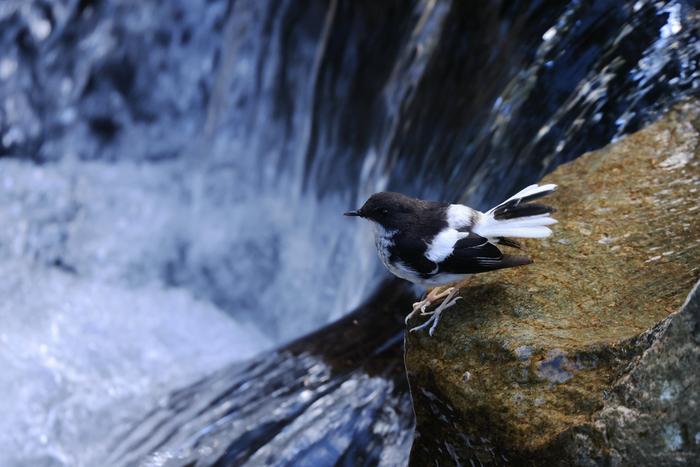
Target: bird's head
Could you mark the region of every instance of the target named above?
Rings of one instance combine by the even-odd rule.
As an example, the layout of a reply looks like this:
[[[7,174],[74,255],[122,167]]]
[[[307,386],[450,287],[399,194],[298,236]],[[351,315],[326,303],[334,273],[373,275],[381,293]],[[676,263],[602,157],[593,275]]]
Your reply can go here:
[[[364,204],[360,209],[343,213],[347,216],[356,216],[364,218],[377,223],[390,230],[398,229],[407,222],[409,222],[417,213],[420,207],[420,201],[398,193],[390,192],[381,192],[372,195]]]

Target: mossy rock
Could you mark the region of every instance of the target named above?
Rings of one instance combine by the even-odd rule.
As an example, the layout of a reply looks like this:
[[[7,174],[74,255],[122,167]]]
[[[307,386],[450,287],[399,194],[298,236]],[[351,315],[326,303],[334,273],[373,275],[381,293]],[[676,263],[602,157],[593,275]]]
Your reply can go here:
[[[534,265],[469,277],[462,285],[461,301],[445,313],[433,338],[426,333],[408,333],[404,355],[417,418],[416,438],[411,455],[411,465],[680,465],[700,453],[699,340],[681,331],[699,322],[688,317],[692,305],[677,313],[700,277],[700,105],[697,102],[684,102],[659,121],[598,151],[581,156],[543,179],[543,183],[558,183],[560,189],[547,201],[557,209],[554,235],[543,241],[526,241],[524,252],[534,259]],[[668,339],[668,328],[679,328],[678,348],[665,344],[666,355],[643,371],[639,369],[651,349]],[[693,322],[671,326],[673,319]],[[651,389],[639,389],[641,380]]]

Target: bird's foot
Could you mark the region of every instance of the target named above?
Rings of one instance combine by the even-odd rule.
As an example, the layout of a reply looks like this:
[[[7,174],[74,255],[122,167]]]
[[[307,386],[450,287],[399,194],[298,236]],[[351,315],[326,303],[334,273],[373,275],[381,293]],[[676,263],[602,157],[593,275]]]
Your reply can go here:
[[[457,296],[458,289],[454,288],[450,288],[446,299],[432,312],[422,312],[421,315],[430,315],[430,318],[422,324],[411,329],[410,332],[416,332],[430,326],[429,335],[433,336],[442,314],[445,310],[453,306],[461,297]],[[414,307],[414,310],[411,314],[415,313],[420,308],[416,309]]]
[[[449,295],[454,290],[453,286],[443,291],[440,291],[440,287],[436,287],[429,292],[423,300],[417,302],[412,305],[412,312],[407,315],[405,319],[405,323],[407,324],[411,318],[417,314],[420,310],[421,315],[426,315],[434,313],[432,312],[426,312],[427,308],[434,302]]]

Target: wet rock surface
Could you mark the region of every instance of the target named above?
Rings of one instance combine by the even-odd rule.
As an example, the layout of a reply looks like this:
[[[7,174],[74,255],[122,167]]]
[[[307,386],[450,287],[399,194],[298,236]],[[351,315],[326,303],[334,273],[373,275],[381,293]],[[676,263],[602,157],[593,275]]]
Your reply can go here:
[[[107,449],[107,457],[93,459],[92,465],[130,466],[135,465],[162,466],[285,466],[366,465],[393,466],[406,465],[412,439],[414,422],[404,369],[401,363],[403,318],[401,311],[409,307],[414,295],[404,282],[395,279],[386,282],[365,304],[344,318],[272,352],[263,353],[243,363],[236,363],[169,394],[158,406],[145,413],[139,422],[117,436],[118,442]]]
[[[411,465],[491,464],[572,465],[683,465],[700,455],[697,370],[700,360],[697,292],[683,305],[700,275],[700,105],[686,102],[655,124],[562,167],[543,180],[561,186],[551,200],[560,221],[553,236],[544,241],[528,241],[524,249],[536,261],[531,266],[473,277],[462,285],[462,300],[446,313],[433,339],[422,333],[407,335],[405,360],[417,418],[417,432],[411,456]]]

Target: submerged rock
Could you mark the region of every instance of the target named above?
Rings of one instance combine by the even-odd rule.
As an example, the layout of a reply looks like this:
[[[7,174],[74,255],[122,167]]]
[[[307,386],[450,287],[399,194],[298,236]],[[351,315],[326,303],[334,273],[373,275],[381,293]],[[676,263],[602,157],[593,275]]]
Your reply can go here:
[[[700,274],[700,104],[693,102],[680,105],[660,121],[639,132],[557,169],[543,181],[561,185],[551,200],[560,222],[549,240],[526,242],[526,253],[536,261],[530,266],[473,277],[464,284],[461,301],[446,313],[434,338],[423,333],[407,335],[405,360],[417,418],[416,436],[411,455],[411,465],[489,464],[576,465],[682,465],[700,457],[699,365],[700,361],[700,298],[697,291],[685,302]]]

